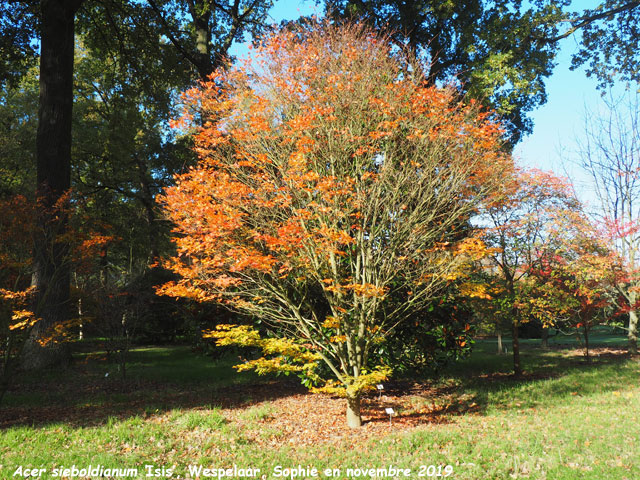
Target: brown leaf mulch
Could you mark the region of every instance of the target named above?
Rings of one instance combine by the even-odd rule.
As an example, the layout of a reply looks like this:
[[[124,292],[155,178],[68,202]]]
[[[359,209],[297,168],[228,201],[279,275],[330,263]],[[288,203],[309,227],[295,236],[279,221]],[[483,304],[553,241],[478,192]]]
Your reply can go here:
[[[447,422],[450,415],[464,412],[474,412],[479,410],[479,406],[473,403],[467,403],[462,399],[452,396],[443,404],[443,392],[417,383],[405,383],[400,386],[396,384],[387,389],[387,393],[381,396],[373,395],[363,399],[362,408],[363,428],[352,430],[346,427],[346,399],[319,394],[299,393],[268,402],[269,409],[272,413],[260,420],[246,421],[243,409],[231,409],[222,411],[227,419],[241,430],[242,434],[250,441],[266,447],[273,447],[288,444],[298,447],[327,443],[338,443],[344,441],[356,444],[375,437],[380,438],[388,434],[411,429],[421,425]],[[392,407],[397,414],[390,419],[385,412],[385,407]],[[438,396],[438,406],[433,402]]]

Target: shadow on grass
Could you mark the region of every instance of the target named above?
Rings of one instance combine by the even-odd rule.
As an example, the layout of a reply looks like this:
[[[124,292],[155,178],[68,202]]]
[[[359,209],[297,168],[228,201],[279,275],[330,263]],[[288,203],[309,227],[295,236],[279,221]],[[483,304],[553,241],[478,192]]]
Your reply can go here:
[[[101,352],[83,353],[79,361],[66,371],[51,371],[46,374],[26,375],[18,380],[9,393],[6,404],[0,407],[0,429],[16,426],[41,426],[60,423],[75,427],[102,425],[116,418],[149,417],[177,409],[199,409],[214,406],[226,408],[243,408],[262,402],[298,395],[307,391],[295,380],[258,377],[251,374],[239,374],[231,367],[240,360],[232,356],[216,360],[195,354],[185,347],[160,348],[148,347],[132,352],[128,368],[128,378],[123,381]],[[403,422],[407,425],[448,422],[453,416],[469,414],[486,414],[492,410],[535,408],[571,402],[576,398],[624,388],[637,381],[637,363],[626,361],[627,355],[614,351],[586,363],[575,351],[559,350],[544,350],[527,346],[521,351],[525,374],[517,378],[510,374],[512,364],[510,355],[497,355],[486,345],[480,344],[471,357],[451,366],[441,373],[440,379],[408,380],[385,383],[384,393],[379,399],[377,394],[365,397],[363,413],[370,423],[390,422],[383,409],[390,407],[401,415],[391,422]]]
[[[459,391],[474,398],[472,404],[477,405],[482,413],[492,409],[532,408],[557,405],[570,402],[577,397],[585,397],[626,388],[637,381],[637,364],[628,361],[631,356],[621,348],[601,347],[593,348],[591,361],[587,361],[582,355],[582,351],[574,347],[567,349],[558,348],[544,349],[537,347],[525,346],[521,352],[521,359],[525,370],[522,376],[513,375],[511,355],[497,355],[481,348],[469,358],[451,367],[444,373],[444,377],[456,383]]]
[[[116,418],[123,419],[130,417],[155,415],[171,410],[215,406],[226,408],[238,408],[307,391],[298,383],[291,380],[256,376],[252,374],[239,374],[231,366],[240,362],[236,356],[216,360],[192,353],[187,347],[149,347],[132,350],[127,367],[127,379],[122,379],[115,366],[108,363],[104,352],[92,352],[80,355],[74,365],[64,370],[55,370],[23,375],[15,380],[0,408],[0,429],[16,426],[41,426],[57,423],[86,427],[104,424]]]

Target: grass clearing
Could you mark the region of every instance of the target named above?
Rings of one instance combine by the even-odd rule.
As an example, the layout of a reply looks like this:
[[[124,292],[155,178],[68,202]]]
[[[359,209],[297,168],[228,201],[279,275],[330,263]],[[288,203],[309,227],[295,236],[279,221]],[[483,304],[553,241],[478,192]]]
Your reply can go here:
[[[271,417],[276,414],[276,410],[270,403],[267,402],[251,407],[245,410],[242,414],[242,419],[249,421],[259,421],[267,419]]]
[[[294,384],[236,374],[231,368],[234,358],[216,362],[181,348],[148,348],[134,351],[127,381],[103,375],[111,368],[98,356],[85,358],[66,373],[42,380],[25,377],[13,388],[0,412],[0,479],[13,479],[18,466],[47,468],[44,478],[53,478],[53,468],[99,466],[104,469],[138,469],[138,479],[165,468],[159,478],[197,478],[195,467],[261,469],[258,477],[275,478],[275,467],[316,467],[320,478],[328,478],[323,469],[336,469],[337,478],[372,478],[370,473],[347,468],[411,468],[410,478],[437,478],[447,464],[454,469],[449,478],[460,479],[637,480],[640,476],[640,450],[638,430],[640,423],[640,366],[637,359],[605,352],[587,365],[575,348],[543,350],[525,343],[522,350],[526,375],[519,380],[509,376],[511,357],[494,355],[491,342],[478,342],[472,356],[444,371],[439,379],[424,382],[402,381],[388,384],[380,400],[375,393],[365,401],[365,426],[356,432],[344,428],[344,400],[307,394]],[[401,414],[390,421],[382,409],[391,405]],[[96,475],[72,476],[67,478],[101,478]]]

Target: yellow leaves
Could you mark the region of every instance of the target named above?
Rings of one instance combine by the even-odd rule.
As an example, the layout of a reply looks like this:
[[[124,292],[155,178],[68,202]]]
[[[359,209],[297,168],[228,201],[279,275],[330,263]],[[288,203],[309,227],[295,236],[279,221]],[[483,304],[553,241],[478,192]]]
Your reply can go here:
[[[244,325],[231,325],[223,324],[217,326],[215,330],[210,330],[203,332],[203,338],[213,338],[217,340],[217,345],[222,346],[234,345],[254,347],[260,346],[261,339],[258,332],[250,326]]]
[[[392,372],[391,368],[387,366],[378,366],[373,371],[361,375],[347,386],[347,395],[354,395],[366,390],[372,389],[376,385],[388,379]]]
[[[0,288],[0,296],[2,300],[9,301],[19,301],[24,302],[30,295],[34,293],[35,287],[32,286],[24,290],[18,291],[14,291]]]
[[[459,289],[461,295],[472,298],[484,299],[489,300],[493,298],[490,294],[488,286],[486,284],[482,284],[467,282],[460,284]]]
[[[225,346],[234,345],[260,348],[265,356],[271,356],[271,358],[262,357],[257,359],[247,361],[234,367],[239,371],[255,370],[259,375],[275,372],[302,373],[314,379],[314,371],[320,358],[319,354],[310,352],[308,348],[288,338],[262,338],[253,327],[245,325],[217,325],[216,330],[204,331],[203,338],[215,338],[218,346]]]
[[[313,393],[320,393],[340,397],[346,397],[346,387],[340,383],[334,380],[328,380],[323,386],[317,387],[313,387],[309,390]]]
[[[475,261],[479,260],[489,255],[492,252],[480,238],[470,237],[463,240],[456,245],[455,252],[458,255],[464,255]]]
[[[323,386],[310,389],[314,393],[324,393],[344,397],[355,397],[360,396],[364,391],[373,390],[376,385],[388,379],[392,372],[391,368],[387,366],[379,366],[369,372],[365,370],[357,377],[352,377],[348,376],[344,378],[344,383],[340,383],[332,380],[327,381]]]
[[[265,354],[272,355],[279,355],[291,357],[305,357],[307,353],[306,348],[296,343],[291,338],[266,338],[261,340],[260,346]],[[316,358],[315,354],[310,357]]]
[[[11,320],[17,323],[13,323],[9,325],[9,330],[22,330],[31,328],[39,320],[35,316],[33,312],[29,310],[13,310]]]
[[[53,343],[54,344],[67,342],[73,339],[75,335],[74,331],[76,327],[83,323],[83,319],[77,318],[67,320],[53,325],[44,332],[36,341],[42,346],[46,346]],[[84,321],[86,321],[85,317]]]
[[[327,316],[322,324],[323,329],[324,328],[329,328],[336,329],[340,327],[340,318],[332,316],[328,315],[330,316]]]
[[[444,275],[444,279],[449,282],[453,282],[458,280],[462,276],[462,272],[461,271],[456,269],[448,272]]]
[[[28,330],[39,320],[31,309],[25,307],[28,303],[31,296],[36,290],[33,286],[23,290],[14,291],[0,288],[0,305],[5,304],[8,308],[6,312],[10,315],[8,323],[8,329],[12,332],[18,332]],[[1,317],[0,321],[6,321]],[[4,315],[1,310],[0,315]]]
[[[238,372],[254,370],[257,374],[262,375],[279,372],[296,373],[304,370],[304,367],[285,363],[281,357],[279,357],[268,359],[263,357],[255,360],[249,360],[241,364],[233,366]]]

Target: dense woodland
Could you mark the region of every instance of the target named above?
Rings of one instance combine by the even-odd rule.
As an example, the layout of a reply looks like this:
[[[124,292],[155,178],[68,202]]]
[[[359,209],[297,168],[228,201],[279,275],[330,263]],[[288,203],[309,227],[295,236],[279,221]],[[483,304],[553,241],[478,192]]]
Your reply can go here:
[[[640,1],[605,0],[590,10],[571,0],[497,1],[326,0],[324,18],[304,18],[274,26],[268,14],[271,0],[41,0],[40,2],[0,1],[0,400],[18,371],[68,366],[75,344],[99,337],[125,374],[129,348],[137,344],[187,344],[206,350],[216,343],[247,355],[240,368],[297,375],[306,387],[347,397],[349,426],[360,426],[360,395],[384,379],[433,372],[469,353],[477,336],[509,337],[508,348],[516,377],[525,369],[519,357],[519,337],[547,339],[550,330],[577,333],[589,357],[589,332],[600,323],[614,326],[627,336],[629,353],[637,354],[640,228],[640,110],[638,105]],[[611,117],[594,119],[579,165],[593,178],[599,208],[586,212],[568,179],[513,164],[512,148],[534,128],[529,113],[546,102],[545,81],[553,72],[560,42],[569,36],[581,43],[572,65],[597,78],[604,93],[616,82],[628,85],[625,100],[611,106]],[[233,58],[233,44],[253,41],[248,62]]]

